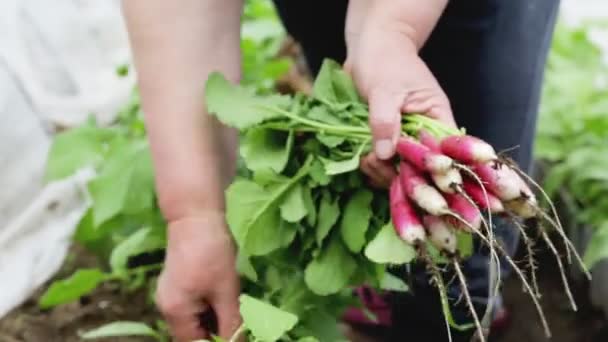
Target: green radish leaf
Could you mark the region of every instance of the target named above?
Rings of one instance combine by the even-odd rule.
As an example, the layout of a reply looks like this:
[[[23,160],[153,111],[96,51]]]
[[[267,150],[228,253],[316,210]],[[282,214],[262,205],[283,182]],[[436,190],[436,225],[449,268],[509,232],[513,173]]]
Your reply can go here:
[[[285,221],[281,221],[280,225],[278,229],[278,233],[276,238],[280,241],[282,247],[288,247],[293,241],[298,231],[298,224]]]
[[[325,186],[329,184],[331,182],[332,178],[327,174],[323,164],[320,160],[315,160],[312,165],[311,168],[310,172],[310,176],[317,184],[321,186]]]
[[[67,177],[71,175],[79,169],[88,166],[97,166],[103,161],[103,157],[105,150],[105,143],[113,138],[117,134],[110,129],[97,127],[89,125],[85,125],[58,134],[54,139],[47,158],[47,162],[45,174],[45,180],[50,181]]]
[[[608,222],[605,222],[602,226],[598,227],[592,236],[586,251],[585,252],[583,260],[587,268],[590,269],[598,262],[608,257]]]
[[[347,103],[352,102],[359,102],[360,98],[357,91],[352,78],[347,75],[342,69],[341,69],[333,73],[333,78],[334,90],[339,101]]]
[[[474,249],[473,242],[473,235],[470,233],[462,231],[456,231],[457,243],[457,250],[459,251],[462,258],[466,258],[470,257],[473,253]]]
[[[300,184],[295,184],[286,194],[283,202],[280,207],[281,213],[281,217],[285,220],[289,222],[298,222],[305,217],[308,213],[307,206],[305,202],[304,195],[304,186]]]
[[[297,340],[297,342],[320,342],[317,338],[309,336],[305,337],[304,337]]]
[[[385,272],[381,280],[380,285],[381,289],[390,291],[401,292],[405,292],[409,291],[409,286],[401,279],[395,276],[388,272]]]
[[[309,310],[309,306],[320,298],[307,287],[303,276],[299,275],[291,277],[283,284],[281,284],[282,288],[280,295],[280,299],[279,303],[281,308],[298,316],[299,317],[304,317]]]
[[[353,157],[349,159],[339,161],[335,161],[327,158],[319,157],[323,165],[327,175],[335,175],[349,172],[358,169],[360,162],[360,157],[368,142],[366,141],[360,145],[360,146]]]
[[[329,124],[336,125],[343,125],[346,123],[334,114],[330,112],[328,108],[324,106],[316,106],[306,113],[306,116],[313,120]]]
[[[317,221],[317,208],[312,196],[312,189],[307,186],[303,186],[303,198],[307,213],[306,221],[309,226],[314,227]]]
[[[323,63],[313,85],[313,96],[324,102],[335,104],[340,104],[344,103],[357,102],[360,100],[357,91],[351,78],[345,73],[340,65],[334,61],[326,58]]]
[[[369,242],[364,251],[365,256],[370,260],[376,263],[383,264],[394,264],[399,265],[411,262],[416,256],[416,252],[414,248],[399,238],[396,233],[392,223],[389,223],[384,226],[381,229],[373,239]]]
[[[437,264],[447,264],[451,261],[445,257],[433,244],[427,241],[426,245],[426,249],[431,260],[432,260]]]
[[[151,234],[151,228],[146,228],[142,228],[136,231],[127,238],[118,244],[113,250],[110,256],[110,265],[112,269],[112,273],[121,277],[126,277],[129,271],[127,265],[129,257],[148,251],[165,248],[167,242],[159,236]]]
[[[284,183],[290,180],[289,178],[284,176],[277,173],[271,169],[258,169],[253,174],[252,180],[262,186],[265,186],[278,183]]]
[[[316,137],[318,140],[326,146],[330,148],[334,148],[341,144],[345,142],[346,139],[344,137],[331,135],[321,134],[317,134]]]
[[[240,146],[240,153],[246,163],[248,169],[255,171],[267,169],[271,169],[278,173],[282,172],[286,165],[293,145],[293,132],[288,133],[266,129],[260,129],[258,128],[249,130],[246,135]]]
[[[216,116],[220,121],[229,126],[241,129],[248,128],[269,119],[282,116],[277,110],[285,108],[289,105],[290,99],[288,96],[271,95],[266,97],[256,96],[252,94],[242,87],[231,83],[220,73],[215,72],[210,74],[205,86],[205,98],[208,112]]]
[[[282,246],[292,232],[286,225],[282,223],[279,203],[292,188],[296,184],[308,173],[312,159],[309,158],[295,176],[286,182],[277,184],[267,189],[249,180],[237,180],[230,185],[226,192],[227,209],[226,214],[227,222],[239,247],[252,256],[265,255]]]
[[[317,225],[316,228],[316,240],[318,245],[321,245],[326,236],[328,235],[331,229],[336,223],[340,215],[340,209],[338,199],[332,201],[330,196],[328,192],[324,192],[321,198]]]
[[[278,204],[278,200],[284,193],[278,192],[273,193],[267,190],[255,183],[247,180],[238,180],[231,184],[226,193],[227,209],[227,221],[234,237],[238,245],[247,253],[254,255],[263,255],[268,253],[277,248],[281,245],[276,238],[276,229],[280,224],[280,216]],[[287,186],[284,189],[285,192],[290,188]]]
[[[69,278],[62,280],[55,281],[46,291],[39,300],[39,306],[43,309],[51,308],[57,305],[68,303],[90,293],[101,283],[107,279],[107,275],[97,268],[90,269],[81,269],[77,271]]]
[[[355,170],[359,167],[360,161],[360,155],[354,155],[352,158],[340,161],[335,161],[330,159],[319,157],[323,164],[325,171],[326,175],[335,175],[350,172]]]
[[[116,144],[104,167],[97,178],[89,183],[89,189],[93,202],[93,216],[94,226],[98,227],[103,223],[111,219],[120,213],[135,213],[153,208],[154,204],[154,178],[150,152],[146,140]]]
[[[81,337],[86,340],[91,339],[131,336],[146,336],[155,338],[158,341],[162,341],[162,336],[153,329],[144,323],[128,321],[118,321],[100,327],[82,334]]]
[[[346,341],[340,329],[340,325],[335,315],[319,308],[308,313],[302,323],[304,329],[303,329],[306,335],[312,335],[311,338],[315,341],[326,341],[339,342]]]
[[[324,60],[318,74],[315,79],[313,86],[313,96],[318,99],[330,103],[337,103],[337,97],[333,85],[333,72],[341,67],[336,62],[332,61]]]
[[[273,342],[278,340],[295,326],[298,321],[298,317],[288,312],[282,310],[272,305],[247,295],[242,295],[239,297],[240,305],[240,312],[245,326],[249,329],[256,339],[263,341]]]
[[[237,259],[236,263],[237,263],[236,267],[239,274],[243,275],[253,282],[258,282],[258,275],[248,256],[241,251],[237,252]]]
[[[340,231],[344,242],[353,253],[357,253],[361,251],[366,241],[365,237],[372,215],[371,203],[374,195],[368,190],[359,190],[349,199],[345,207],[341,222],[340,223]]]
[[[340,240],[337,235],[331,241],[326,249],[319,256],[309,263],[305,270],[305,281],[308,287],[315,293],[323,296],[337,293],[345,287],[354,273],[357,267],[356,262]]]

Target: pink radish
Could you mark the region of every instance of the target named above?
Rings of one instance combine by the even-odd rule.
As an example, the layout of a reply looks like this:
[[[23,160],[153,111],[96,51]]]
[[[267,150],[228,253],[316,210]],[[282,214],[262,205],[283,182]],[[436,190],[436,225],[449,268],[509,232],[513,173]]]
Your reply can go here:
[[[478,163],[483,163],[497,159],[497,156],[492,146],[480,139],[472,136],[466,135],[460,136],[457,135],[444,138],[440,144],[441,152],[452,158],[467,164]]]
[[[427,182],[415,168],[406,162],[402,161],[399,168],[399,178],[405,194],[418,206],[431,215],[439,216],[450,212],[449,211],[448,204],[439,191],[427,183]]]
[[[424,145],[409,137],[403,137],[398,140],[396,148],[397,153],[405,160],[421,170],[427,171],[431,173],[443,173],[452,167],[453,163],[452,159],[442,154],[434,152]]]
[[[446,194],[446,198],[449,206],[449,209],[476,230],[481,226],[482,218],[481,213],[477,207],[461,194]],[[465,230],[470,230],[470,228],[462,221],[450,216],[445,218],[447,222],[455,227],[461,228]]]
[[[422,225],[417,215],[404,194],[399,178],[395,177],[390,186],[390,204],[391,216],[394,227],[399,237],[408,243],[413,245],[421,243],[425,240],[426,234]]]
[[[484,192],[480,186],[471,180],[465,179],[463,183],[463,187],[466,194],[481,208],[495,214],[504,212],[504,207],[501,201],[494,195],[488,191]],[[488,203],[486,201],[486,194],[487,196]]]
[[[457,247],[457,241],[456,236],[454,232],[445,221],[440,218],[436,216],[426,215],[423,219],[424,225],[427,229],[429,233],[429,239],[433,245],[441,251],[447,252],[450,254],[455,254]]]
[[[493,162],[474,164],[473,170],[483,182],[487,189],[503,201],[507,201],[515,199],[521,196],[521,185],[519,177],[516,173],[505,164]]]
[[[418,138],[421,144],[427,147],[432,151],[437,153],[441,153],[441,150],[440,145],[438,141],[435,137],[425,130],[421,130],[420,129]]]
[[[447,193],[456,193],[458,188],[462,186],[463,180],[459,171],[454,168],[452,168],[444,173],[435,173],[431,174],[432,179],[435,184],[442,192]]]

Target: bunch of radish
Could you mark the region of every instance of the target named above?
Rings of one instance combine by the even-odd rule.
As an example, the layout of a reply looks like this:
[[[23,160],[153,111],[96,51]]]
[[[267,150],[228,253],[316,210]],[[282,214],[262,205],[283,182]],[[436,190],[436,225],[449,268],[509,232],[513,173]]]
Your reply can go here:
[[[244,276],[254,283],[253,288],[275,288],[258,275],[271,269],[282,283],[294,282],[293,276],[301,277],[305,292],[312,296],[320,296],[315,307],[329,315],[335,315],[334,303],[347,289],[369,284],[384,291],[382,283],[390,267],[418,260],[426,265],[441,296],[444,316],[450,326],[455,327],[449,308],[446,290],[438,264],[447,263],[457,276],[474,322],[480,337],[485,338],[481,322],[486,323],[492,308],[489,304],[481,321],[473,308],[461,264],[471,252],[471,248],[463,248],[459,242],[475,238],[490,250],[490,296],[495,297],[500,285],[500,260],[504,259],[518,276],[535,305],[547,336],[550,331],[539,302],[540,292],[536,281],[533,238],[522,222],[535,220],[555,230],[564,242],[569,263],[573,255],[582,266],[582,261],[563,230],[555,209],[542,189],[513,162],[482,140],[423,115],[408,113],[402,116],[401,136],[397,142],[394,167],[399,172],[387,192],[366,187],[359,166],[361,157],[372,151],[372,133],[368,122],[369,110],[348,76],[337,63],[327,59],[315,81],[312,95],[253,94],[247,89],[231,83],[218,73],[211,74],[207,83],[205,99],[208,111],[223,123],[238,130],[241,135],[242,168],[238,178],[227,190],[227,221],[237,245]],[[527,249],[528,276],[511,258],[494,236],[493,220],[497,215],[509,221],[522,237]],[[572,306],[576,310],[557,248],[550,239],[546,228],[542,225],[538,237],[546,242],[561,269],[564,286]],[[549,205],[550,213],[545,212],[535,197],[541,193]],[[270,292],[263,298],[272,298],[278,307],[287,305]],[[306,314],[302,313],[301,320],[306,321]],[[402,281],[393,277],[390,282]]]
[[[401,137],[398,141],[396,150],[400,159],[398,166],[399,176],[392,181],[389,192],[391,213],[394,227],[399,237],[418,249],[419,253],[424,254],[427,241],[449,258],[462,285],[462,290],[480,335],[483,340],[483,329],[472,304],[458,258],[456,232],[465,231],[476,235],[489,247],[493,256],[502,255],[520,277],[525,289],[530,295],[537,309],[547,335],[550,336],[550,331],[538,300],[540,295],[536,281],[532,242],[520,220],[536,218],[549,222],[564,239],[569,260],[572,252],[582,266],[582,261],[565,234],[557,216],[550,216],[543,211],[526,181],[543,191],[509,159],[499,157],[491,145],[478,138],[468,135],[451,135],[439,140],[422,129],[417,140],[408,136]],[[527,248],[532,286],[518,266],[493,237],[491,219],[492,215],[499,215],[510,219],[514,226],[519,229]],[[574,311],[576,309],[558,252],[545,230],[541,228],[540,235],[554,254],[561,271],[565,289]]]

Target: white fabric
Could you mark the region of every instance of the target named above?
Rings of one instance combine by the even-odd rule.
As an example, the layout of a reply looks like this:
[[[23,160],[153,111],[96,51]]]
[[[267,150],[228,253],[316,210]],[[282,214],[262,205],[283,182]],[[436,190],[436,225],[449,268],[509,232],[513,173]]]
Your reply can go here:
[[[47,155],[55,127],[70,127],[81,123],[92,112],[101,124],[108,124],[128,98],[133,85],[133,76],[123,79],[117,77],[115,67],[130,60],[128,42],[117,0],[1,0],[0,5],[0,254],[0,318],[31,295],[34,290],[50,278],[60,267],[65,257],[74,228],[87,207],[82,188],[92,174],[92,170],[84,170],[73,177],[53,184],[44,184],[42,179]]]

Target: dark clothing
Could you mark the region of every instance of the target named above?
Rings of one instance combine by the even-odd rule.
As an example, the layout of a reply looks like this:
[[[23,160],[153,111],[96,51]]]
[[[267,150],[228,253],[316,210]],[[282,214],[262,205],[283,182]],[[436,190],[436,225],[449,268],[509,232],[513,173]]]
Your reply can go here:
[[[466,128],[468,133],[488,141],[499,151],[514,148],[509,153],[524,170],[529,170],[544,68],[559,6],[559,0],[450,0],[445,11],[420,54],[438,80],[449,98],[458,125]],[[279,12],[289,33],[301,44],[311,71],[316,74],[324,58],[331,58],[343,63],[346,53],[344,34],[345,17],[348,0],[314,1],[275,0]],[[399,330],[407,332],[404,336],[413,336],[412,331],[425,341],[446,341],[444,324],[435,290],[423,280],[415,285],[415,296],[401,296],[394,301],[396,323],[391,341],[401,340]],[[488,297],[488,257],[486,251],[480,250],[464,265],[471,294],[480,300],[479,311],[482,315],[485,306],[483,299]],[[513,253],[518,243],[518,231],[509,225],[498,223],[497,234]],[[454,308],[454,314],[462,320],[467,317],[465,305]],[[469,339],[470,334],[458,334],[456,341]],[[450,292],[458,292],[457,281]]]

